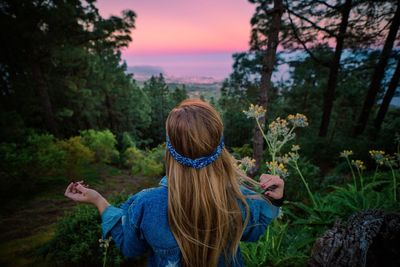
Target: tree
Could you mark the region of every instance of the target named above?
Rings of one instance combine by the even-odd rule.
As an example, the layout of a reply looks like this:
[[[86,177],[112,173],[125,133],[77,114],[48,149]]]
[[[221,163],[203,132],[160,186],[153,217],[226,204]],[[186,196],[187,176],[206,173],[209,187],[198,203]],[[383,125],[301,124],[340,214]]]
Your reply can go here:
[[[224,134],[225,141],[228,146],[238,147],[250,142],[254,125],[251,121],[246,118],[242,111],[248,107],[250,103],[252,103],[256,101],[259,90],[260,80],[260,73],[262,66],[262,53],[255,51],[256,52],[237,53],[232,56],[234,62],[232,67],[233,71],[228,78],[224,80],[221,90],[221,96],[218,102],[222,110],[222,115],[225,127]]]
[[[182,87],[177,86],[172,93],[171,98],[174,106],[178,105],[181,102],[187,98],[188,98],[186,87],[185,85],[180,86]]]
[[[283,44],[286,48],[297,49],[301,49],[305,51],[317,62],[322,66],[329,69],[329,74],[323,99],[323,105],[319,136],[326,136],[329,128],[333,104],[335,100],[339,74],[342,67],[341,57],[344,50],[353,51],[371,45],[377,45],[382,42],[382,37],[387,30],[385,26],[391,9],[390,1],[354,1],[350,0],[326,1],[286,1],[287,13],[290,26],[287,35],[289,36]],[[312,48],[324,43],[330,46],[335,43],[335,51],[331,59],[326,60],[316,57],[312,52]]]
[[[362,134],[366,127],[368,120],[369,115],[372,109],[374,104],[381,85],[382,80],[384,76],[386,66],[392,51],[393,46],[396,39],[397,33],[399,29],[400,23],[400,1],[397,1],[396,11],[392,20],[388,34],[383,48],[378,62],[375,67],[374,72],[372,76],[369,88],[364,101],[364,104],[356,124],[354,128],[354,137]]]
[[[83,128],[110,128],[115,130],[135,127],[122,124],[127,121],[123,114],[118,111],[121,103],[126,100],[118,97],[128,91],[139,93],[131,78],[125,75],[126,66],[121,61],[119,49],[128,45],[131,40],[131,31],[134,27],[136,14],[129,10],[123,11],[121,17],[113,16],[107,19],[101,17],[95,5],[95,1],[60,1],[56,0],[50,1],[39,0],[35,1],[20,0],[22,1],[3,1],[0,5],[0,40],[2,47],[0,54],[0,94],[1,110],[14,118],[8,126],[10,128],[30,127],[40,130],[46,130],[63,137],[77,132]],[[102,115],[103,110],[107,111],[106,117]],[[134,102],[138,99],[129,98]],[[100,80],[105,83],[95,83]],[[107,117],[107,123],[102,119]]]
[[[386,114],[389,108],[389,106],[399,84],[400,76],[400,60],[397,61],[397,66],[393,74],[389,84],[388,89],[387,89],[382,102],[380,106],[379,110],[374,121],[374,125],[376,132],[377,133],[378,133],[380,129]]]
[[[147,96],[148,97],[151,109],[151,123],[147,131],[145,131],[145,134],[149,140],[149,142],[155,145],[159,144],[165,141],[165,122],[168,115],[171,110],[175,104],[171,99],[170,94],[170,90],[164,79],[163,75],[161,74],[157,77],[152,76],[149,80],[145,82],[143,89]]]
[[[284,11],[284,8],[282,0],[265,1],[266,0],[250,0],[250,2],[257,5],[256,11],[251,20],[252,27],[250,44],[253,51],[262,51],[263,55],[261,75],[259,92],[257,104],[267,109],[268,98],[268,94],[272,87],[271,78],[276,60],[276,54],[279,43],[279,35],[281,30],[282,20],[282,15]],[[256,161],[255,169],[257,171],[263,161],[263,150],[264,142],[262,134],[257,125],[254,127],[253,144],[253,156]],[[259,119],[261,125],[265,125],[265,118],[264,116]]]

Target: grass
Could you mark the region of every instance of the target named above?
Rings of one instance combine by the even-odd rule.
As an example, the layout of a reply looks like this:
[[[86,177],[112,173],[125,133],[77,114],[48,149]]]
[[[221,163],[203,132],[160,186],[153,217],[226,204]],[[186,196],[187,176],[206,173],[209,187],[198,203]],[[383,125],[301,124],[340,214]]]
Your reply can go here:
[[[53,224],[39,232],[33,235],[27,237],[11,240],[4,243],[0,244],[0,265],[3,266],[51,266],[46,263],[44,259],[36,256],[36,251],[47,242],[51,239],[54,233],[55,228],[55,224]]]

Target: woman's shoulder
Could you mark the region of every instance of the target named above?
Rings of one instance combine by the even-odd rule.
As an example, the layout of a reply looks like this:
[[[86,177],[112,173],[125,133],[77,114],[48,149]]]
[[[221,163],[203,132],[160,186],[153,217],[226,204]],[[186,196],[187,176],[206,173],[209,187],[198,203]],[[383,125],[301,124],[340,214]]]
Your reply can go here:
[[[132,196],[133,197],[135,202],[140,203],[146,203],[156,201],[165,200],[163,199],[167,198],[168,189],[162,186],[157,186],[159,187],[153,187],[144,189]]]
[[[167,200],[167,189],[164,187],[160,186],[158,187],[146,188],[130,196],[120,207],[121,208],[127,210],[133,203],[136,207],[140,206],[145,207],[143,206],[148,206],[154,204],[156,205],[162,202],[166,202]]]

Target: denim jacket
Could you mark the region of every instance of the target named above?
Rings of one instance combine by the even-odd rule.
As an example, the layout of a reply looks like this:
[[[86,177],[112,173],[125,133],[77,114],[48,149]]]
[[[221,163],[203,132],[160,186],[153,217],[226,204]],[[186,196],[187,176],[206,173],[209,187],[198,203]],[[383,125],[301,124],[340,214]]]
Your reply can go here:
[[[159,187],[146,189],[132,196],[124,203],[119,208],[111,205],[106,208],[102,214],[102,230],[103,238],[109,237],[110,233],[114,241],[124,256],[129,257],[137,257],[149,251],[149,257],[148,266],[153,267],[164,267],[181,266],[181,256],[180,249],[169,226],[168,217],[168,199],[167,178],[163,176]],[[250,209],[250,215],[249,222],[244,231],[241,241],[253,242],[258,240],[265,230],[267,226],[274,218],[278,216],[279,208],[272,205],[262,199],[246,198]],[[243,266],[243,259],[239,249],[236,256],[237,261],[233,266]],[[254,195],[255,192],[241,186],[241,191],[245,196]],[[218,266],[225,266],[224,257],[221,255]]]

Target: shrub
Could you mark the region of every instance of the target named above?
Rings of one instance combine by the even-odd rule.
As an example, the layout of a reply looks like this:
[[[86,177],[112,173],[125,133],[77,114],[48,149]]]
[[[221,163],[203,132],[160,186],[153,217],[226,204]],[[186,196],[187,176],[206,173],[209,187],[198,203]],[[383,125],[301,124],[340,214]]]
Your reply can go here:
[[[63,163],[65,158],[65,153],[55,144],[55,139],[52,135],[48,134],[31,134],[27,139],[26,146],[23,148],[24,152],[29,154],[31,158],[30,166],[26,166],[29,168],[33,168],[36,174],[46,176],[55,175],[60,173],[60,167]]]
[[[232,155],[236,158],[252,157],[253,153],[253,149],[251,148],[249,144],[246,144],[241,147],[232,147]]]
[[[57,146],[63,151],[65,152],[64,172],[67,178],[71,180],[82,176],[84,170],[83,169],[87,164],[93,161],[95,156],[93,151],[92,151],[86,146],[82,143],[82,139],[80,136],[76,136],[70,138],[66,140],[61,140],[57,142]]]
[[[263,236],[259,240],[258,242],[250,243],[242,242],[240,246],[246,266],[256,267],[267,266],[304,266],[308,256],[308,252],[314,240],[314,238],[309,230],[305,229],[297,229],[292,226],[289,227],[288,223],[273,222],[267,229]]]
[[[143,159],[141,168],[141,172],[144,176],[149,177],[160,176],[163,171],[163,164],[155,161],[150,158],[147,158],[147,157]]]
[[[127,132],[123,132],[119,139],[119,146],[120,151],[127,151],[125,150],[131,147],[135,147],[136,145],[134,138]]]
[[[53,135],[31,133],[23,144],[18,145],[14,143],[0,143],[0,181],[2,184],[0,191],[2,197],[6,197],[10,195],[16,195],[33,190],[40,184],[47,182],[50,178],[54,178],[62,173],[65,156],[65,152],[56,145]]]
[[[144,156],[142,151],[135,147],[128,147],[130,148],[126,149],[122,156],[123,160],[122,159],[123,165],[124,167],[131,168],[133,172],[140,172],[140,162],[143,160]]]
[[[79,205],[71,213],[67,215],[57,223],[55,234],[51,241],[39,250],[40,255],[46,256],[47,261],[51,262],[55,266],[103,266],[103,250],[100,246],[99,240],[101,237],[101,219],[95,207],[86,205]],[[116,247],[112,240],[107,252],[107,266],[118,266],[125,260]]]
[[[81,131],[82,140],[83,144],[90,148],[95,154],[96,161],[99,162],[110,163],[114,163],[118,161],[119,153],[115,147],[117,143],[116,139],[114,135],[111,131],[107,130],[101,131],[96,131],[91,129],[89,130]]]
[[[143,175],[149,177],[153,176],[157,176],[163,173],[164,169],[163,159],[165,152],[165,148],[163,145],[159,145],[159,146],[150,150],[142,151],[135,147],[131,147],[126,150],[123,155],[123,162],[124,166],[130,168],[133,175]]]

